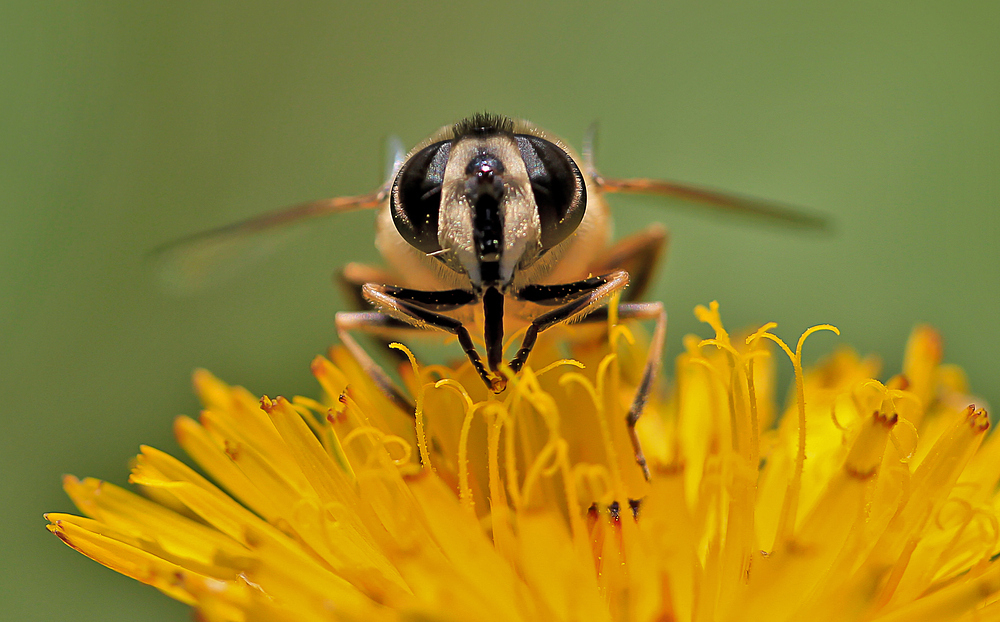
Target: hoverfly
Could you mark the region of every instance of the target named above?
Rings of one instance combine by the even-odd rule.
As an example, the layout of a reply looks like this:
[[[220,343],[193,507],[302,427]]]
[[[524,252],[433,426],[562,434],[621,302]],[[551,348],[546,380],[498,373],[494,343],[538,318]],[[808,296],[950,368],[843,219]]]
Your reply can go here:
[[[527,324],[517,352],[505,362],[516,375],[526,364],[539,333],[563,323],[607,321],[607,303],[613,294],[620,293],[619,318],[656,322],[642,376],[627,418],[637,460],[648,476],[634,429],[659,368],[666,331],[666,316],[662,302],[641,302],[667,241],[666,229],[657,224],[610,245],[610,218],[605,193],[635,193],[667,196],[780,220],[798,226],[822,227],[822,220],[775,205],[667,181],[605,178],[594,169],[589,138],[581,158],[565,142],[524,121],[493,114],[477,114],[441,129],[396,161],[388,180],[373,193],[301,204],[179,241],[166,249],[213,242],[273,228],[310,217],[363,209],[377,209],[376,245],[388,265],[388,270],[355,264],[347,265],[340,276],[360,310],[336,313],[338,337],[386,395],[405,408],[409,403],[388,375],[356,341],[353,332],[378,336],[397,329],[431,329],[452,334],[487,387],[497,394],[505,389],[503,337],[507,323]],[[470,327],[483,337],[486,352],[482,356],[474,344]]]

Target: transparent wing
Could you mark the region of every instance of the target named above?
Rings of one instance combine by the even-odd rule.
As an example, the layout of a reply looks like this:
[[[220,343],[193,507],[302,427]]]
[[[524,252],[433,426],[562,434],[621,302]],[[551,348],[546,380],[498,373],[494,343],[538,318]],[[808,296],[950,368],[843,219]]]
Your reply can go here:
[[[795,227],[820,231],[827,231],[832,227],[825,217],[808,213],[798,208],[775,202],[762,200],[671,181],[642,178],[620,179],[606,178],[599,174],[594,164],[599,125],[595,120],[588,129],[584,137],[582,155],[587,172],[603,191],[611,193],[640,194],[668,197],[682,201],[701,205],[727,212],[760,218]]]
[[[668,197],[691,203],[699,204],[727,212],[762,218],[794,227],[822,231],[830,230],[830,223],[825,217],[807,213],[797,208],[774,202],[761,200],[670,181],[641,178],[623,179],[612,179],[595,176],[597,183],[605,192],[614,193],[641,194]]]
[[[271,254],[280,247],[284,237],[274,234],[288,231],[290,225],[318,217],[378,207],[387,196],[387,188],[369,194],[327,199],[294,205],[215,229],[193,234],[165,244],[153,250],[149,256],[155,263],[159,278],[166,289],[174,293],[183,294],[199,290],[210,283],[236,274],[247,264]]]
[[[398,136],[390,136],[387,140],[385,148],[386,158],[386,179],[393,179],[405,160],[406,152],[405,148],[401,140]]]

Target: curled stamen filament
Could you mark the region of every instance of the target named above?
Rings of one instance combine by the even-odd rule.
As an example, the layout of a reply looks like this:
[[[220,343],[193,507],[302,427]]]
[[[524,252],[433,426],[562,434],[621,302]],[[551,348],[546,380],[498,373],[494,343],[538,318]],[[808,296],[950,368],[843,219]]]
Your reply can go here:
[[[795,528],[806,450],[806,419],[804,385],[804,377],[801,358],[803,345],[807,337],[818,331],[827,330],[839,335],[839,329],[829,324],[824,324],[810,327],[800,336],[794,354],[785,342],[775,335],[765,330],[758,331],[747,340],[748,344],[759,338],[765,338],[774,342],[784,351],[791,361],[794,369],[796,390],[796,401],[798,413],[798,445],[792,478],[788,485],[778,524],[775,542],[776,545],[790,541]]]
[[[434,388],[447,387],[454,391],[463,399],[465,406],[465,414],[459,437],[458,452],[459,499],[463,507],[474,513],[474,501],[469,482],[468,439],[472,421],[476,408],[471,398],[464,387],[456,381],[451,379],[441,379],[434,384]]]
[[[352,430],[343,438],[342,445],[346,447],[352,442],[364,436],[368,436],[379,442],[386,449],[386,454],[394,465],[400,466],[408,463],[412,456],[412,446],[404,439],[396,435],[386,434],[377,428],[370,426],[363,426]],[[403,455],[394,459],[388,449],[388,445],[395,445],[401,447],[403,451]],[[378,452],[373,452],[368,455],[366,462],[366,466],[370,466],[375,458],[378,456]]]
[[[902,463],[907,463],[915,453],[918,441],[918,433],[915,426],[906,418],[900,417],[897,423],[902,425],[894,426],[889,437],[894,447],[902,456],[898,459]],[[908,437],[905,441],[900,438],[900,434],[902,430],[906,430]]]
[[[560,359],[544,367],[537,372],[536,371],[536,376],[541,376],[561,366],[573,366],[579,369],[585,369],[585,365],[579,361],[572,359]]]
[[[551,476],[560,469],[560,455],[564,456],[567,449],[567,445],[564,439],[559,438],[548,441],[535,458],[527,472],[521,494],[521,501],[524,506],[528,506],[531,492],[541,476]]]
[[[968,528],[976,519],[980,519],[987,528],[978,539],[984,550],[979,562],[984,563],[990,559],[1000,539],[1000,522],[994,512],[989,508],[973,506],[969,501],[959,498],[950,498],[942,506],[935,517],[935,525],[942,531],[948,530],[948,526],[944,522],[943,514],[946,507],[951,504],[958,505],[960,509],[957,519],[957,527],[948,545],[944,547],[939,555],[936,567],[943,567],[950,553],[952,557],[959,555],[963,548],[957,545]]]
[[[415,424],[420,462],[423,468],[429,468],[433,469],[429,457],[429,451],[424,426],[424,414],[423,410],[425,385],[420,380],[421,376],[420,372],[420,368],[411,350],[401,343],[395,342],[388,345],[391,349],[395,349],[403,352],[407,357],[410,363],[412,371],[419,385],[419,389],[416,392]]]

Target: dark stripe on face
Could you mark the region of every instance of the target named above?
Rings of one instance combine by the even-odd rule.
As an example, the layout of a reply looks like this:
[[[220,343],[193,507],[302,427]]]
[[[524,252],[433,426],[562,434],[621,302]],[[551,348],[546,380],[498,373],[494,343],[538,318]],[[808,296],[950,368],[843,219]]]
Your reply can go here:
[[[486,282],[493,282],[499,279],[499,262],[503,246],[503,222],[501,206],[504,190],[502,176],[506,170],[503,163],[491,153],[481,153],[472,159],[466,167],[466,191],[473,213],[473,237],[477,254],[482,266],[481,278]]]
[[[473,206],[474,216],[473,224],[474,236],[478,255],[484,261],[498,261],[502,242],[503,233],[499,200],[491,195],[480,195]]]

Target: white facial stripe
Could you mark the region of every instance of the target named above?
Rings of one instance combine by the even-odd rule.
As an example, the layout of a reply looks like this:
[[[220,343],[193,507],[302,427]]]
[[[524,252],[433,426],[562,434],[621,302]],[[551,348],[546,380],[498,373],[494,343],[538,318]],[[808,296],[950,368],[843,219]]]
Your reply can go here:
[[[526,255],[534,255],[540,250],[540,222],[526,168],[519,149],[513,138],[508,137],[504,142],[507,148],[504,161],[508,168],[506,179],[506,188],[502,208],[505,217],[503,247],[500,263],[501,279],[505,282],[510,282],[517,267]]]
[[[449,256],[467,272],[474,283],[480,281],[480,272],[474,244],[472,211],[464,192],[465,165],[475,152],[465,140],[452,146],[448,163],[445,169],[438,225],[438,240],[442,249],[449,249]]]

